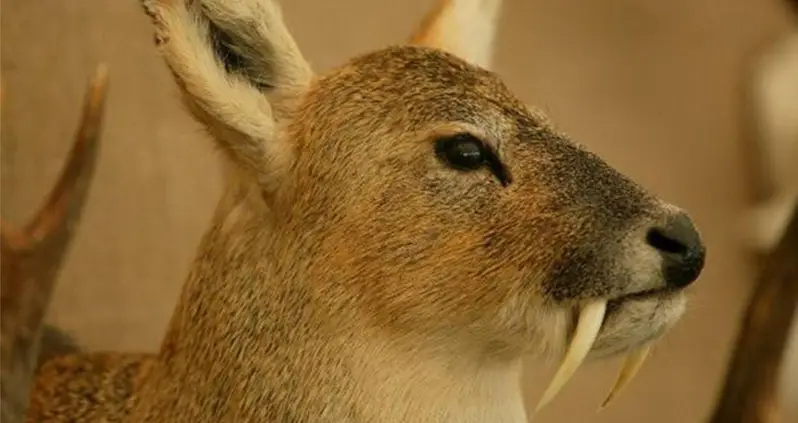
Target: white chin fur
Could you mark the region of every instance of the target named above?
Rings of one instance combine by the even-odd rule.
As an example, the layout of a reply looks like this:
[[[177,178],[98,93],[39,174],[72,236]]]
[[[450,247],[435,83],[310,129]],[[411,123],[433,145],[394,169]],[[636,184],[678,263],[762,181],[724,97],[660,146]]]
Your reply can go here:
[[[656,340],[663,335],[675,324],[685,311],[686,301],[684,293],[675,293],[664,297],[660,297],[630,300],[626,300],[608,314],[589,358],[600,358],[625,352]]]

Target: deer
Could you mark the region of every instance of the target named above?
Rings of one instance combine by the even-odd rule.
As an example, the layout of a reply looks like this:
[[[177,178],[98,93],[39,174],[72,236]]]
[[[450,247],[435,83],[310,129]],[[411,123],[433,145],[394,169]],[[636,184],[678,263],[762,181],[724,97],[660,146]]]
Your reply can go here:
[[[74,352],[51,357],[35,369],[25,419],[29,422],[315,422],[521,423],[553,400],[584,361],[622,355],[626,357],[605,405],[634,377],[649,352],[686,311],[688,288],[699,278],[706,260],[705,242],[687,211],[656,196],[556,128],[546,115],[517,98],[491,68],[501,6],[501,0],[441,0],[404,42],[363,53],[330,70],[316,73],[291,35],[278,3],[272,0],[142,0],[143,8],[153,23],[156,47],[177,84],[183,104],[218,149],[225,187],[184,284],[160,348],[156,353]],[[554,355],[562,359],[537,408],[529,414],[523,404],[520,384],[522,359]]]

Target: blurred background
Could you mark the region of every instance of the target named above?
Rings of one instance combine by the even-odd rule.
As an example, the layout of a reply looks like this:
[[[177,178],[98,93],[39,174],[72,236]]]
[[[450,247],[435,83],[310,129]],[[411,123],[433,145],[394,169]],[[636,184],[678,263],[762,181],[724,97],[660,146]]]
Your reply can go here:
[[[755,274],[755,255],[740,242],[738,220],[752,198],[745,87],[753,57],[796,24],[781,0],[674,0],[670,1],[506,0],[498,40],[496,69],[523,100],[546,111],[562,129],[651,190],[690,211],[707,239],[709,255],[705,273],[692,289],[692,309],[658,348],[638,378],[614,406],[598,415],[595,411],[615,378],[618,361],[596,362],[584,367],[559,398],[535,420],[542,422],[701,422],[709,415],[728,360],[739,320]],[[95,178],[81,224],[63,270],[49,320],[73,333],[89,349],[156,350],[197,244],[208,223],[220,190],[219,170],[210,144],[179,105],[173,81],[155,51],[150,23],[136,0],[2,0],[2,218],[23,223],[39,204],[61,170],[77,120],[85,84],[98,62],[109,63],[111,80],[104,139]],[[297,40],[317,70],[327,69],[358,53],[404,40],[435,0],[283,0],[284,14]],[[798,348],[792,347],[784,376],[783,421],[798,421]],[[531,363],[524,382],[532,406],[554,371],[542,363]]]

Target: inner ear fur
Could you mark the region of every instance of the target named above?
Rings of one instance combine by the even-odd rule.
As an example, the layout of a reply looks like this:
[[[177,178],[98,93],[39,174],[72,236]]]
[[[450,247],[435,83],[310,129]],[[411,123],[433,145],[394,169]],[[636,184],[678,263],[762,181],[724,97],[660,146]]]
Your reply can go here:
[[[272,0],[142,0],[143,6],[155,25],[155,39],[159,50],[182,92],[184,103],[197,120],[207,128],[220,148],[242,169],[257,176],[261,182],[268,184],[290,160],[290,147],[282,144],[277,133],[278,123],[291,114],[292,106],[307,87],[313,75],[310,65],[304,58],[285,25],[279,6]]]

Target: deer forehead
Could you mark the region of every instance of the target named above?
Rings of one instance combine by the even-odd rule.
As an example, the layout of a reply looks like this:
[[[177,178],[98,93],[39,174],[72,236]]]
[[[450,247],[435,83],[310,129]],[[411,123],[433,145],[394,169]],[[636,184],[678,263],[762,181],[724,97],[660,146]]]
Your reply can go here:
[[[297,120],[300,126],[323,133],[307,137],[307,142],[323,139],[339,138],[343,140],[368,137],[393,139],[438,127],[443,131],[471,131],[483,136],[486,142],[517,135],[519,124],[541,126],[545,120],[529,111],[525,105],[514,96],[494,73],[472,65],[457,57],[439,50],[414,46],[396,46],[356,57],[343,66],[319,77],[309,90],[304,107]]]

